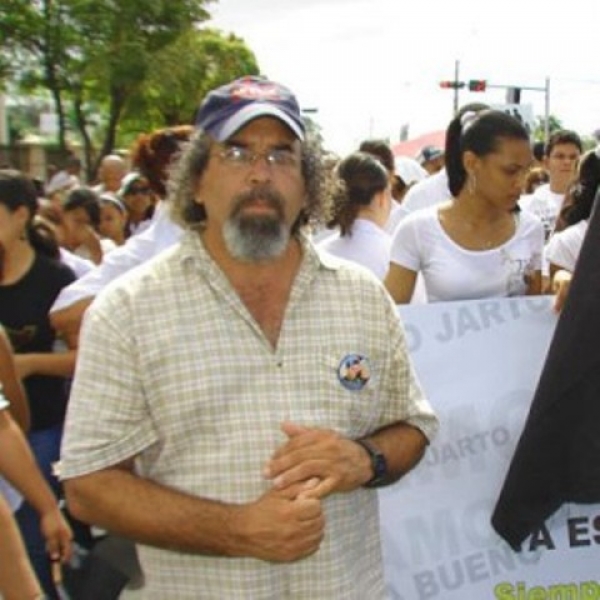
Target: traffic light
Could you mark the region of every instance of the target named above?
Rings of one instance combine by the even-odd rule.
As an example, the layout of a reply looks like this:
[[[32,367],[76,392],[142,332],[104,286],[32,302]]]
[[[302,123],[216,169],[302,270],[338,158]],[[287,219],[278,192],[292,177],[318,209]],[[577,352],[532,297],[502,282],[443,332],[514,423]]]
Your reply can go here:
[[[482,92],[486,90],[486,81],[484,80],[470,80],[468,84],[468,89],[473,92]]]
[[[515,87],[508,87],[506,93],[506,100],[507,104],[520,104],[521,94],[521,88]]]
[[[465,83],[461,81],[449,80],[445,80],[447,81],[441,81],[439,84],[440,87],[444,89],[459,89],[464,87]]]

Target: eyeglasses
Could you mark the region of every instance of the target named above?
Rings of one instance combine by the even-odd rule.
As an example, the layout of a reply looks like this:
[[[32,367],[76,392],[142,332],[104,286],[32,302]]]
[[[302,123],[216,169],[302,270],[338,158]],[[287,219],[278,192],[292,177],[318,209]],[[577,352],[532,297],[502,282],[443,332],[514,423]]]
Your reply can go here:
[[[264,158],[269,167],[278,168],[282,169],[295,167],[298,163],[298,158],[290,149],[274,148],[262,153],[253,151],[246,147],[237,145],[231,145],[222,149],[216,153],[223,162],[233,167],[242,168],[248,168],[254,165],[260,158]]]
[[[149,194],[151,190],[150,189],[149,187],[131,187],[127,193],[130,194]]]

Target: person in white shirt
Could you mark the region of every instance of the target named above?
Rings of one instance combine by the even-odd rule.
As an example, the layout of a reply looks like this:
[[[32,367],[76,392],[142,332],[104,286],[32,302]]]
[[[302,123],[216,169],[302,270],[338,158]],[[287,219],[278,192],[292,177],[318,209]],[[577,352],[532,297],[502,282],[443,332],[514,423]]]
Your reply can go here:
[[[552,278],[558,270],[563,269],[573,273],[588,226],[588,220],[600,192],[600,147],[587,152],[582,158],[580,163],[577,181],[572,185],[567,193],[565,202],[566,206],[561,213],[561,218],[566,223],[567,227],[551,236],[545,248],[545,257],[549,265],[549,273]]]
[[[193,130],[192,126],[185,125],[158,129],[139,136],[131,152],[132,166],[145,176],[156,196],[160,199],[156,206],[151,223],[145,230],[127,239],[126,243],[116,248],[105,256],[102,263],[91,272],[63,290],[49,311],[52,326],[66,336],[77,336],[83,314],[98,292],[116,278],[149,259],[180,240],[182,229],[171,220],[165,199],[167,193],[166,189],[170,167],[179,154],[183,145],[188,141]]]
[[[128,239],[125,244],[114,249],[104,257],[102,263],[61,291],[50,310],[50,319],[54,328],[64,334],[78,332],[83,314],[96,295],[113,280],[178,242],[183,230],[170,219],[167,209],[162,202],[155,212],[151,226],[143,232]]]
[[[82,277],[94,269],[95,264],[90,260],[77,255],[61,246],[59,248],[61,261],[71,268],[77,278]]]
[[[388,174],[379,160],[364,152],[356,152],[345,158],[337,167],[337,174],[342,184],[334,200],[334,222],[339,228],[338,232],[318,244],[318,248],[336,256],[346,259],[366,267],[382,282],[389,265],[391,239],[384,229],[390,212],[391,202],[391,186]]]
[[[388,220],[385,227],[386,231],[392,236],[399,221],[409,212],[404,209],[403,204],[404,199],[412,187],[429,176],[427,172],[418,164],[416,160],[405,156],[396,156],[394,160],[394,178],[392,186],[392,206]]]
[[[65,245],[67,233],[63,221],[62,207],[58,206],[54,203],[44,198],[38,199],[38,210],[34,218],[34,222],[38,228],[56,241],[59,247],[60,260],[69,266],[77,278],[81,277],[93,269],[95,265],[91,260],[81,257],[66,249]]]
[[[385,280],[386,287],[397,303],[406,303],[411,300],[418,274],[422,273],[429,301],[444,301],[520,295],[541,293],[541,261],[543,245],[543,231],[541,223],[535,216],[519,213],[517,205],[523,181],[532,160],[528,132],[519,121],[501,111],[485,110],[478,113],[468,112],[454,119],[447,142],[446,165],[452,198],[444,203],[412,213],[400,222],[393,239],[390,269]]]
[[[100,235],[98,230],[100,222],[100,205],[98,196],[91,188],[79,187],[70,191],[63,205],[63,219],[66,233],[64,244],[66,248],[81,257],[90,260],[96,264],[100,264],[106,254],[117,247],[113,241]]]
[[[114,154],[110,154],[103,157],[98,168],[98,183],[92,189],[99,195],[106,192],[117,193],[121,186],[122,181],[128,171],[126,161],[118,155]]]
[[[60,198],[70,190],[81,185],[80,180],[80,174],[82,166],[80,160],[74,156],[69,156],[66,161],[64,168],[54,174],[45,185],[45,193],[49,199],[56,196]]]
[[[540,185],[532,194],[523,195],[519,201],[519,205],[524,211],[528,211],[536,215],[543,222],[546,241],[554,230],[556,221],[562,207],[568,187],[576,176],[578,164],[582,151],[582,143],[580,138],[575,132],[566,130],[558,130],[551,135],[546,146],[544,163],[549,177],[549,183]]]
[[[545,248],[544,253],[545,259],[548,263],[549,267],[549,276],[552,278],[558,269],[564,269],[570,272],[574,271],[577,260],[588,226],[588,220],[584,219],[573,225],[569,226],[563,230],[552,235]]]

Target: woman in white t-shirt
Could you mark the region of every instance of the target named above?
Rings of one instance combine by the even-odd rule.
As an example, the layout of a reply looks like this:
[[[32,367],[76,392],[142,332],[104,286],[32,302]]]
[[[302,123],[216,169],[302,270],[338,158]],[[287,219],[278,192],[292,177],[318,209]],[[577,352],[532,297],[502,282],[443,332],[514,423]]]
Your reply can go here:
[[[537,217],[518,210],[517,202],[532,159],[528,133],[520,122],[501,111],[487,110],[477,113],[467,112],[450,123],[447,132],[446,166],[451,197],[448,201],[431,208],[416,211],[401,221],[395,233],[392,245],[390,268],[384,283],[397,304],[410,302],[417,276],[421,272],[429,302],[514,296],[541,293],[541,263],[544,237],[542,224]]]
[[[352,261],[369,269],[378,279],[383,280],[389,266],[391,238],[385,230],[391,207],[391,185],[388,173],[382,164],[373,156],[364,152],[355,152],[341,161],[336,170],[341,185],[334,198],[334,210],[333,221],[330,225],[340,228],[335,234],[318,243],[317,247],[339,257]]]

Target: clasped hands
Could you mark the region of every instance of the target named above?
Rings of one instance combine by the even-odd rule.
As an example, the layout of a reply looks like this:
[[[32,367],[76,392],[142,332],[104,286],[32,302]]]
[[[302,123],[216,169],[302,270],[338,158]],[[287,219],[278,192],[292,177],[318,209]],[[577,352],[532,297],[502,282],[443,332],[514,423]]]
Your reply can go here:
[[[325,527],[322,499],[333,493],[350,491],[365,483],[370,477],[370,460],[361,446],[331,430],[304,427],[290,422],[283,422],[281,428],[289,439],[276,450],[265,466],[263,476],[272,481],[272,488],[255,501],[241,509],[245,518],[240,520],[244,533],[239,551],[267,561],[279,562],[299,560],[317,551],[324,537]],[[250,544],[250,548],[244,549],[245,544]]]
[[[300,486],[299,493],[306,497],[321,499],[335,492],[347,492],[364,484],[369,478],[370,460],[360,445],[332,430],[305,427],[289,422],[283,422],[281,428],[288,438],[287,442],[277,449],[266,465],[263,473],[266,478],[272,480],[274,489],[283,490],[292,486]]]

